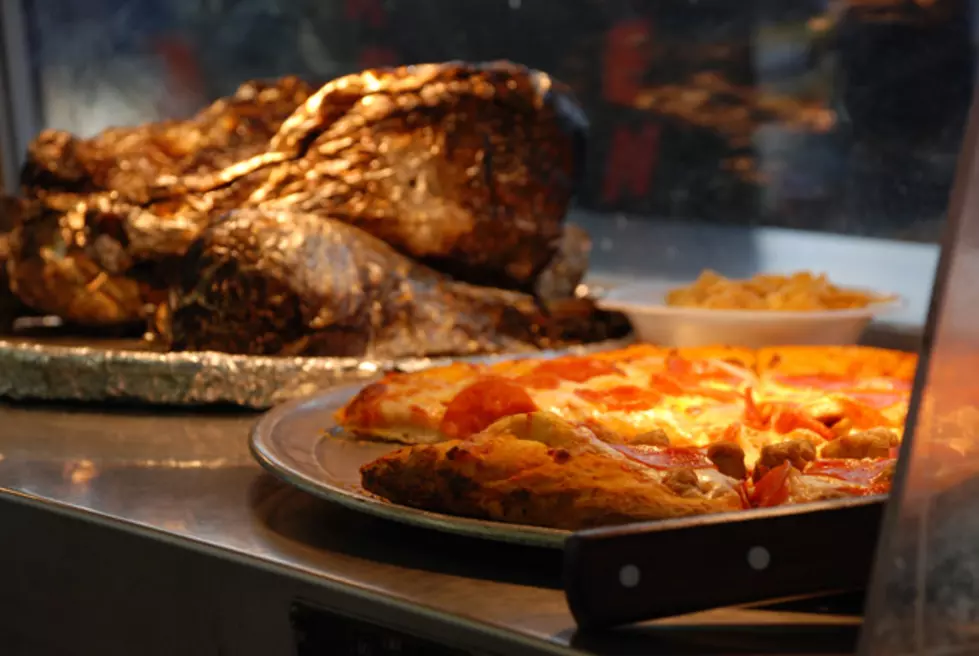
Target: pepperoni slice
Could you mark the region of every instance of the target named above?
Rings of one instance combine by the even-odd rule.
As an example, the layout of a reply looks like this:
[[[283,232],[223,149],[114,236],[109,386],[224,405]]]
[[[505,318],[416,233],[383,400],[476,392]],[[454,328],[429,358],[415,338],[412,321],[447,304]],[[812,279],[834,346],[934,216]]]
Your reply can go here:
[[[717,469],[714,464],[702,449],[691,447],[660,447],[645,445],[611,445],[615,448],[632,459],[656,469],[671,469],[678,468],[701,469]]]
[[[828,426],[803,410],[790,403],[778,403],[772,402],[760,404],[755,403],[752,388],[745,389],[744,423],[753,428],[763,430],[768,429],[781,434],[786,434],[798,429],[807,429],[818,434],[827,440],[833,439],[834,435]]]
[[[734,422],[723,429],[718,438],[717,441],[722,442],[726,442],[739,443],[741,438],[743,425],[739,422]]]
[[[837,479],[849,483],[862,486],[871,486],[879,476],[894,466],[896,460],[891,457],[871,460],[839,459],[823,459],[812,462],[805,468],[805,474],[824,476]]]
[[[885,426],[889,423],[886,417],[877,409],[868,405],[855,401],[845,396],[837,398],[843,412],[843,416],[850,420],[854,428],[861,429],[869,429],[878,426]]]
[[[595,377],[606,375],[617,375],[622,376],[623,372],[612,362],[585,357],[566,357],[546,361],[539,365],[527,375],[534,376],[554,376],[560,379],[578,383],[583,383]]]
[[[689,360],[677,355],[672,355],[667,357],[665,365],[666,371],[675,378],[685,383],[692,383],[697,384],[703,380],[709,380],[731,384],[733,386],[738,386],[745,381],[726,369],[708,360]]]
[[[667,357],[665,363],[665,368],[669,373],[680,376],[687,376],[694,373],[694,366],[693,362],[674,354]]]
[[[672,375],[665,373],[655,373],[650,376],[649,387],[667,396],[699,396],[723,402],[730,402],[738,399],[742,396],[739,391],[714,388],[693,382],[685,384]]]
[[[833,439],[834,435],[831,429],[817,419],[800,409],[784,408],[775,411],[771,419],[771,430],[781,434],[787,434],[797,429],[807,429],[829,440]]]
[[[655,406],[662,398],[662,394],[654,390],[640,388],[635,386],[627,385],[604,390],[579,389],[574,392],[578,397],[597,406],[605,411],[638,411],[647,410]]]
[[[525,389],[513,381],[501,377],[489,376],[476,381],[459,392],[448,405],[441,421],[440,431],[451,438],[466,438],[483,430],[499,419],[509,416],[538,411],[537,406]]]
[[[549,390],[558,389],[561,385],[561,378],[555,374],[544,372],[534,371],[518,377],[514,380],[521,385],[534,389],[545,389]]]
[[[784,462],[779,466],[770,470],[755,485],[751,497],[752,506],[761,507],[771,507],[785,504],[789,499],[790,493],[789,480],[793,470],[789,462]]]
[[[845,396],[875,409],[880,410],[905,402],[908,398],[906,394],[900,391],[846,391]]]
[[[659,392],[665,395],[677,396],[685,394],[686,392],[678,380],[669,374],[661,373],[655,373],[650,376],[649,384],[650,388]]]

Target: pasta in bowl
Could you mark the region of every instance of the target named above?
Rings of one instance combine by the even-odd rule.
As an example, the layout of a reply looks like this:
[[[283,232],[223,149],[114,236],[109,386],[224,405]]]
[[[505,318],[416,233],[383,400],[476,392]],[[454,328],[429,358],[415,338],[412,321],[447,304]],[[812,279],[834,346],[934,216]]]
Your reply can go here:
[[[784,344],[837,345],[855,344],[872,318],[901,305],[897,295],[835,284],[824,274],[801,272],[789,274],[760,274],[745,280],[730,279],[711,271],[704,271],[696,281],[685,285],[674,283],[642,282],[615,287],[606,294],[601,303],[605,309],[620,311],[627,315],[641,340],[668,346],[694,346],[721,342],[732,345],[755,347]]]

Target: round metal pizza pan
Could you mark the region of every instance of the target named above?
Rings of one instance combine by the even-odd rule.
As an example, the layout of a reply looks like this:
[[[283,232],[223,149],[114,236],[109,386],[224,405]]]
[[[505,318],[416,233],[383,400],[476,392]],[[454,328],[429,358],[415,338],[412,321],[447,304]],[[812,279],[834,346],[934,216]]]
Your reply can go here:
[[[339,430],[333,418],[334,413],[359,390],[361,386],[344,386],[315,396],[286,403],[263,415],[253,428],[250,438],[251,451],[260,464],[278,478],[309,493],[358,511],[400,522],[445,532],[485,539],[531,546],[560,549],[571,532],[560,530],[487,521],[446,515],[393,504],[364,490],[360,483],[360,466],[400,447],[396,444],[360,441],[344,436]]]

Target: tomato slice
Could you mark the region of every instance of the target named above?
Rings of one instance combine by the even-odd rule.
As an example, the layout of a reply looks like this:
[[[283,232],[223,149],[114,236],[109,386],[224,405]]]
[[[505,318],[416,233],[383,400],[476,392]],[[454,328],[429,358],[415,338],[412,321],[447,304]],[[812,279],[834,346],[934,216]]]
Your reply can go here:
[[[498,376],[489,376],[476,381],[459,392],[447,406],[440,425],[440,431],[447,436],[454,438],[466,438],[483,430],[499,419],[513,415],[538,411],[536,404],[525,389],[513,381]]]

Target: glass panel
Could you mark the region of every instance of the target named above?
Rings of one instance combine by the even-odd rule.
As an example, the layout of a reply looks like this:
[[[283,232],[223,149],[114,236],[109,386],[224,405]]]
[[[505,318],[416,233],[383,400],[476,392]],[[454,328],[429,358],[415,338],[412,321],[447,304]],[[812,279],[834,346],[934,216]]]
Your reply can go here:
[[[877,566],[874,594],[869,608],[862,653],[895,656],[907,654],[973,654],[979,652],[979,518],[979,390],[976,385],[976,364],[979,360],[979,333],[976,329],[979,292],[975,283],[979,272],[979,114],[975,111],[960,176],[957,202],[950,215],[956,224],[948,235],[933,306],[925,352],[931,353],[919,369],[920,403],[907,422],[914,439],[905,442],[901,456],[908,464],[904,477],[894,492],[899,504],[890,509]]]
[[[547,71],[573,86],[593,123],[587,180],[578,197],[582,207],[603,212],[742,225],[767,225],[925,241],[938,238],[974,69],[972,3],[965,0],[729,1],[486,0],[476,3],[450,0],[346,0],[278,2],[271,0],[49,0],[26,4],[44,125],[89,135],[105,127],[186,115],[245,80],[293,73],[318,82],[365,67],[459,58],[473,60],[509,58]]]

